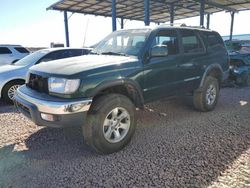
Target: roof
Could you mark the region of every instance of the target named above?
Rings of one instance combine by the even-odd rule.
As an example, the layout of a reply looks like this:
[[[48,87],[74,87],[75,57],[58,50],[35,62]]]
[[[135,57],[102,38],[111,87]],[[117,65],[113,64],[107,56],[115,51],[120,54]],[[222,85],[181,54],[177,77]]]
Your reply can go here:
[[[200,0],[150,0],[150,21],[162,23],[170,20],[170,7],[171,3],[174,3],[175,20],[191,17],[198,16],[200,13]],[[112,17],[112,0],[61,0],[47,8],[48,9],[63,11],[64,10],[77,13],[89,14],[99,16]],[[144,21],[144,0],[128,0],[124,1],[120,0],[117,0],[116,10],[116,14],[117,18],[120,18]],[[213,13],[226,10],[227,11],[236,11],[250,10],[250,0],[205,0],[205,13]]]
[[[9,47],[23,47],[21,45],[9,44],[0,44],[1,47],[6,47],[4,46]]]

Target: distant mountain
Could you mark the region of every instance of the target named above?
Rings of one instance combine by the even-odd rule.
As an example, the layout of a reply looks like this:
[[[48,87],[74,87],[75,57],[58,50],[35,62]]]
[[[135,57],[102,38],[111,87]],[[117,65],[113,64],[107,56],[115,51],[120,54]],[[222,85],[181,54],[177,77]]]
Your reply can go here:
[[[236,40],[234,39],[239,40],[250,40],[250,34],[243,34],[239,35],[233,35],[233,39]],[[229,40],[229,36],[222,36],[223,40]]]

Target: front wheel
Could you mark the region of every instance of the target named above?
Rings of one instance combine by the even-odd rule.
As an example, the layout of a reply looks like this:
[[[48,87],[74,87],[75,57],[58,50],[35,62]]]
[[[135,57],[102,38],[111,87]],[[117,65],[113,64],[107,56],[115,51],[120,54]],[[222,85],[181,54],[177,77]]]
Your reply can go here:
[[[197,110],[204,111],[204,112],[213,110],[215,107],[217,103],[219,95],[219,84],[217,79],[213,77],[209,76],[207,76],[202,87],[194,92],[193,100],[194,106]]]
[[[24,84],[24,81],[18,80],[14,81],[12,81],[5,85],[3,89],[3,94],[2,94],[4,101],[8,103],[9,104],[13,104],[13,101],[16,90],[22,85]]]
[[[96,99],[91,107],[90,112],[87,116],[87,123],[83,127],[83,132],[84,138],[86,143],[92,147],[96,152],[103,154],[109,154],[120,150],[126,146],[130,141],[135,131],[136,124],[135,111],[135,107],[131,100],[125,96],[118,94],[107,94],[109,95],[102,96]]]

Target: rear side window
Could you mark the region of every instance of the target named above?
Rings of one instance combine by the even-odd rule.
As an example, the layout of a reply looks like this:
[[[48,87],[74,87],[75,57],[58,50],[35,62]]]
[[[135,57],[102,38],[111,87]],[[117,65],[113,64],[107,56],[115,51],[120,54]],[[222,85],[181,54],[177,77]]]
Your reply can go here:
[[[180,31],[182,38],[182,44],[184,52],[185,53],[196,53],[203,52],[205,51],[203,46],[200,40],[196,34],[191,30],[182,30]]]
[[[6,47],[0,47],[0,54],[12,54],[12,52]]]
[[[209,47],[213,47],[217,45],[223,45],[223,41],[219,35],[213,32],[206,32],[202,34],[205,36],[208,46]]]
[[[30,52],[26,49],[22,47],[15,47],[15,51],[16,50],[21,53],[28,53]]]

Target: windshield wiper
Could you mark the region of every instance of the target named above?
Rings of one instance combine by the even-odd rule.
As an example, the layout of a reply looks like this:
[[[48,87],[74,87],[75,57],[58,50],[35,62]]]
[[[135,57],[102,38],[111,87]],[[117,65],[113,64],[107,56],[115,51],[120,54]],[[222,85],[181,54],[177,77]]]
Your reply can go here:
[[[110,52],[103,52],[100,54],[105,55],[112,55],[125,56],[129,56],[127,54],[123,53],[114,52],[108,51]]]

